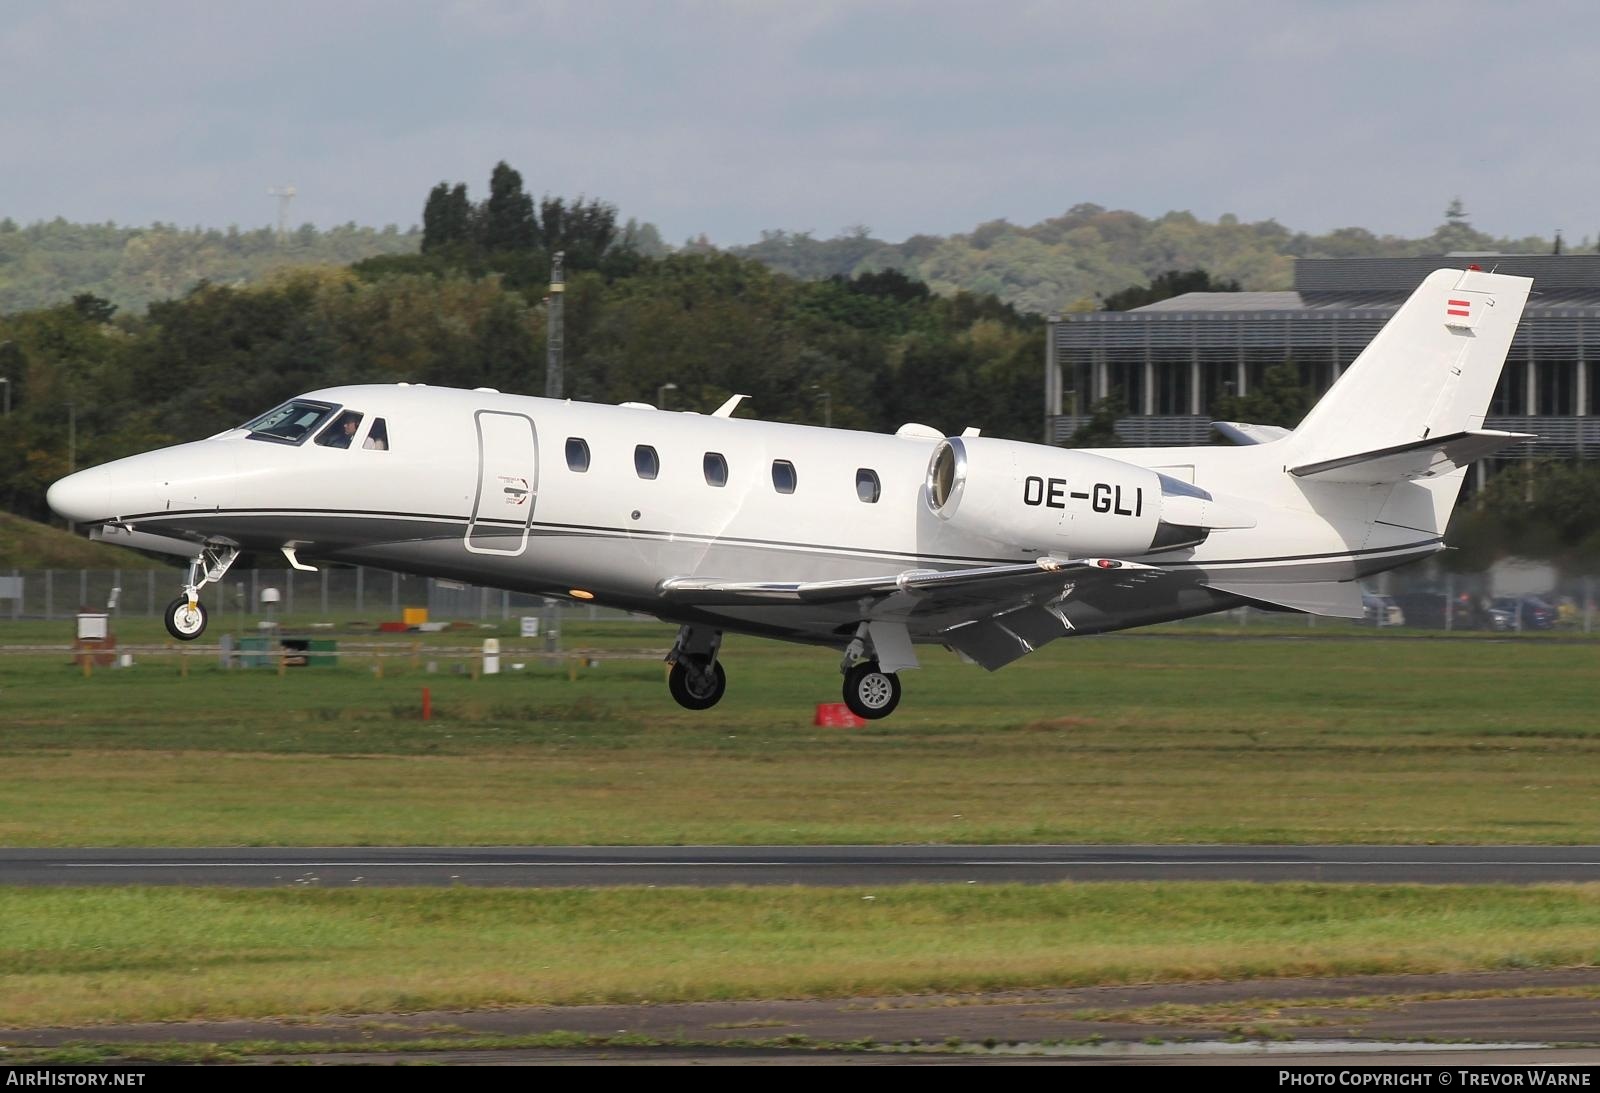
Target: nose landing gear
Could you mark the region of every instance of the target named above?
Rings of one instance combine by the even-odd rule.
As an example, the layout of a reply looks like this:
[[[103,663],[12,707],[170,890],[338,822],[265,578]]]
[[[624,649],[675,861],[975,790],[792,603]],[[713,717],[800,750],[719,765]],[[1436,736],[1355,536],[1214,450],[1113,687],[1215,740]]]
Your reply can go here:
[[[669,690],[674,700],[686,709],[701,710],[710,708],[719,702],[726,690],[726,674],[717,657],[722,637],[722,631],[685,625],[681,627],[674,646],[666,658],[671,667],[668,679]]]
[[[205,584],[220,581],[240,554],[239,549],[233,546],[207,544],[190,562],[183,595],[169,603],[162,616],[167,630],[177,640],[192,641],[201,636],[208,622],[206,609],[199,601],[198,592]]]

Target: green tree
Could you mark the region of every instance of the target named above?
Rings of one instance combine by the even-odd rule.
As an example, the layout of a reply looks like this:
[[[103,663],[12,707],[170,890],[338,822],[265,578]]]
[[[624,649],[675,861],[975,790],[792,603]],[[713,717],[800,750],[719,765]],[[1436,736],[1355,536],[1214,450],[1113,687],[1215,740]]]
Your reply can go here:
[[[1126,311],[1192,292],[1240,292],[1239,282],[1230,280],[1214,280],[1205,269],[1196,268],[1185,271],[1168,270],[1155,277],[1148,285],[1131,287],[1107,296],[1104,301],[1103,311]]]
[[[1096,402],[1091,409],[1090,418],[1068,438],[1067,446],[1073,448],[1104,448],[1121,446],[1122,442],[1114,430],[1115,422],[1127,414],[1126,402],[1120,390],[1114,390],[1109,396]]]
[[[539,241],[539,226],[536,220],[533,201],[524,190],[522,176],[502,159],[491,172],[489,195],[482,208],[480,221],[482,245],[489,251],[532,251]]]
[[[421,247],[422,254],[436,253],[444,248],[465,245],[471,242],[473,213],[465,183],[459,183],[452,187],[441,181],[430,193],[424,208]]]
[[[1315,401],[1314,393],[1301,383],[1298,367],[1293,361],[1287,360],[1264,370],[1263,383],[1246,394],[1225,396],[1216,402],[1212,410],[1218,420],[1234,421],[1262,425],[1273,425],[1291,429],[1297,425]]]

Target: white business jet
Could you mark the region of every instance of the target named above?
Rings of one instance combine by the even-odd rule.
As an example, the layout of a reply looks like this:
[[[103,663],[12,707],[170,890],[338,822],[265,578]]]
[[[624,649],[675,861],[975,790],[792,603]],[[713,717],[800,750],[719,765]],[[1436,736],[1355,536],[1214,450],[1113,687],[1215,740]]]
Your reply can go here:
[[[1436,553],[1469,462],[1525,438],[1481,427],[1532,281],[1448,268],[1431,274],[1295,430],[1224,424],[1239,446],[1070,450],[907,425],[891,436],[732,418],[738,395],[711,416],[415,385],[334,387],[301,395],[234,430],[75,473],[50,487],[50,507],[107,541],[189,557],[188,580],[165,614],[176,638],[196,639],[207,624],[200,589],[221,579],[241,551],[280,552],[299,570],[310,561],[363,564],[644,612],[679,624],[668,681],[673,698],[692,710],[717,704],[727,683],[718,654],[726,630],[843,649],[844,701],[862,718],[885,717],[901,698],[900,672],[918,666],[917,645],[943,645],[993,671],[1055,639],[1189,617],[1245,605],[1355,618],[1363,615],[1358,579]]]

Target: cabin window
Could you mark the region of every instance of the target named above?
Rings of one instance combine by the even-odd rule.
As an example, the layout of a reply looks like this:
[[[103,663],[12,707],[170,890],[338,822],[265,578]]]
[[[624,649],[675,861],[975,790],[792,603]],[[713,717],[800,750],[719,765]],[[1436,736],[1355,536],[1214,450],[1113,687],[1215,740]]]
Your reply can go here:
[[[647,445],[639,445],[635,448],[634,461],[637,474],[641,479],[654,480],[659,474],[659,458],[655,449]]]
[[[856,490],[859,500],[864,503],[877,503],[881,494],[881,487],[879,477],[875,471],[865,468],[859,468],[856,473]]]
[[[577,473],[585,473],[590,468],[590,450],[585,439],[574,437],[568,437],[565,443],[565,460],[570,471]]]
[[[350,448],[359,430],[364,415],[354,411],[346,411],[341,414],[317,436],[315,443],[319,446],[335,448]]]
[[[364,449],[383,451],[388,450],[388,438],[385,418],[375,418],[367,438],[362,445]]]
[[[704,476],[708,485],[715,487],[725,487],[728,479],[728,464],[722,453],[708,452],[704,454],[703,464]]]
[[[305,400],[292,400],[246,423],[242,428],[250,431],[248,438],[288,444],[300,444],[336,412],[337,407],[330,404]]]
[[[775,460],[772,464],[772,481],[777,492],[784,494],[791,494],[795,492],[797,481],[796,469],[792,463],[786,460]]]

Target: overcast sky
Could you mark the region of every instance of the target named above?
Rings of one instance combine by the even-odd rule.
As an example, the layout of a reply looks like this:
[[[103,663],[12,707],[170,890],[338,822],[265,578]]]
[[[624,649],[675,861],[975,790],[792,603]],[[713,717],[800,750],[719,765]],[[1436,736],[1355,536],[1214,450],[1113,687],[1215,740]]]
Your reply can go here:
[[[465,181],[476,201],[500,158],[521,170],[530,192],[601,197],[677,242],[704,231],[718,245],[754,242],[762,229],[810,230],[825,238],[858,223],[882,238],[964,231],[995,217],[1030,225],[1084,201],[1151,215],[1183,208],[1209,220],[1226,212],[1316,232],[1350,224],[1413,237],[1429,232],[1458,193],[1476,227],[1498,235],[1600,232],[1599,5],[1577,0],[1310,3],[1285,0],[1208,0],[1203,3],[831,0],[768,2],[557,0],[258,0],[0,1],[0,217],[257,227],[276,220],[272,184],[297,186],[291,222],[414,225],[434,183]]]

